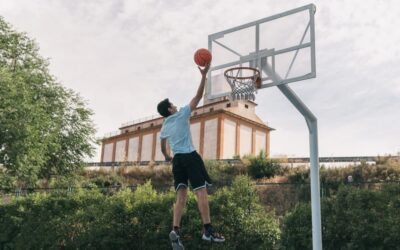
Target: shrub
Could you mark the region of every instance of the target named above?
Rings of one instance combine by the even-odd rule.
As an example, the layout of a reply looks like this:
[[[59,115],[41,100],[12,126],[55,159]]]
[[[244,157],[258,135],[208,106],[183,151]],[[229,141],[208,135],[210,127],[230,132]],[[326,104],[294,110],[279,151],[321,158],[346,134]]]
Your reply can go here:
[[[353,181],[357,183],[362,182],[400,181],[400,164],[393,160],[388,159],[387,164],[373,165],[369,165],[365,163],[360,165],[354,166],[340,167],[334,168],[330,168],[320,167],[320,179],[322,184],[329,184],[341,182],[346,182],[347,177],[350,175],[353,177]],[[287,175],[288,182],[295,183],[309,183],[309,167],[297,167],[295,168],[286,168],[284,174],[286,177]]]
[[[9,191],[13,190],[16,182],[16,178],[12,176],[7,175],[0,167],[0,188],[5,191]]]
[[[280,236],[278,221],[272,213],[266,212],[260,203],[259,198],[254,185],[248,176],[238,176],[233,183],[231,188],[224,188],[217,191],[212,200],[211,206],[214,217],[214,221],[219,222],[219,227],[228,240],[224,244],[225,249],[272,249],[277,246]]]
[[[296,206],[296,208],[285,217],[283,225],[281,245],[283,249],[291,250],[302,249],[312,249],[312,241],[311,218],[311,207],[309,203],[301,203]]]
[[[251,157],[249,158],[250,162],[249,169],[249,175],[257,179],[266,177],[268,178],[273,177],[278,174],[280,173],[281,168],[278,161],[273,159],[269,159],[265,156],[264,152],[260,152],[260,154],[256,157]]]
[[[285,175],[287,175],[288,181],[288,182],[292,183],[301,184],[305,183],[309,183],[309,175],[310,171],[309,167],[301,166],[302,167],[298,167],[287,169]]]
[[[120,191],[111,196],[105,195],[98,190],[75,190],[70,192],[47,194],[35,194],[22,198],[14,199],[11,203],[0,205],[0,249],[160,249],[170,249],[168,234],[171,229],[172,215],[172,208],[175,198],[175,192],[157,193],[149,182],[138,187],[134,192],[128,189]],[[213,223],[228,239],[226,243],[212,248],[217,249],[270,249],[276,246],[279,239],[279,230],[278,223],[273,214],[266,213],[260,204],[253,185],[247,177],[238,177],[231,188],[223,188],[210,197],[210,205]],[[194,194],[190,192],[188,202],[183,218],[183,239],[187,249],[210,249],[210,244],[201,240],[201,232],[202,224]]]
[[[397,249],[400,244],[400,239],[399,235],[400,229],[400,189],[400,185],[385,185],[382,190],[364,190],[351,187],[342,186],[335,197],[331,197],[323,200],[321,208],[323,245],[324,249]],[[282,239],[282,247],[285,249],[311,249],[311,209],[309,203],[302,203],[286,216],[284,223]]]
[[[245,165],[241,163],[237,164],[232,164],[227,162],[212,160],[205,160],[205,166],[210,177],[213,182],[213,185],[217,186],[221,186],[230,185],[235,177],[236,176],[247,173],[247,169]]]
[[[224,244],[216,246],[212,245],[217,249],[272,249],[277,246],[280,236],[280,232],[277,219],[272,213],[267,213],[261,205],[253,183],[245,176],[237,176],[230,188],[225,187],[216,191],[214,195],[210,196],[210,207],[213,224],[224,235],[227,240]],[[201,229],[202,225],[196,202],[192,193],[189,197],[187,209],[184,215],[182,223],[183,227],[183,240],[186,249],[209,249],[210,245],[201,240]]]

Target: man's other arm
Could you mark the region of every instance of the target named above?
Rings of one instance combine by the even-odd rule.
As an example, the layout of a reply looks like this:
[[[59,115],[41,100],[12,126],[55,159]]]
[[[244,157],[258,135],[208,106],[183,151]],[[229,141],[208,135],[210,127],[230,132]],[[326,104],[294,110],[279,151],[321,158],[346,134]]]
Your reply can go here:
[[[171,161],[172,159],[172,158],[168,153],[166,147],[167,139],[161,139],[161,150],[164,156],[166,161]]]

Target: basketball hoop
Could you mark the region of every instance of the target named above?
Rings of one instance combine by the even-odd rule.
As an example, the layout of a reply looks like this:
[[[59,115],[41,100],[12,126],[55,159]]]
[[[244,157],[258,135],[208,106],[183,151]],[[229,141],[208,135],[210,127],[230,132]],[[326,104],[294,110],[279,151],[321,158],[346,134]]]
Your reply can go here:
[[[261,88],[261,81],[260,72],[258,69],[250,67],[236,67],[228,69],[223,73],[232,90],[230,97],[231,100],[250,100],[255,101],[255,93],[257,93],[257,89]]]

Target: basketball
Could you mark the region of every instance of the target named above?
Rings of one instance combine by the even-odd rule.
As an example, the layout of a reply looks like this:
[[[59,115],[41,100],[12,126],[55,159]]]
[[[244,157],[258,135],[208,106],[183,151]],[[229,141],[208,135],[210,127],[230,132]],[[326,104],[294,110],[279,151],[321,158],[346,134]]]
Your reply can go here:
[[[194,60],[197,65],[203,67],[208,63],[210,63],[212,59],[212,56],[209,50],[202,48],[196,51],[194,55]]]

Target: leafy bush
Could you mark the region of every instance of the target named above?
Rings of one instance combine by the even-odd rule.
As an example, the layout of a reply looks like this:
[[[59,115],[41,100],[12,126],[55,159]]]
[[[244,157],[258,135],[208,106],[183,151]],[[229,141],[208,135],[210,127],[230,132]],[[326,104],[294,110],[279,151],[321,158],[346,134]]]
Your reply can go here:
[[[400,229],[400,185],[384,185],[382,190],[366,190],[342,186],[336,196],[323,200],[321,211],[322,216],[323,240],[323,245],[324,249],[397,249],[400,244],[400,239],[399,235]],[[311,234],[311,209],[309,203],[303,203],[298,206],[285,218],[282,239],[282,247],[285,249],[312,249]]]
[[[306,202],[310,201],[310,185],[305,184],[285,185],[287,184],[270,185],[266,184],[257,186],[257,191],[259,195],[261,202],[265,207],[268,211],[274,211],[276,215],[280,216],[284,216],[287,212],[295,208],[298,203],[302,202]]]
[[[168,164],[169,165],[156,165],[151,164],[148,166],[129,166],[122,168],[117,169],[118,174],[123,177],[132,184],[142,184],[148,180],[152,180],[152,183],[161,186],[166,184],[171,185],[173,180],[172,173],[172,166]]]
[[[390,158],[391,159],[386,160],[386,164],[369,165],[365,163],[356,166],[352,166],[333,168],[329,168],[321,167],[320,172],[320,177],[321,183],[332,183],[345,182],[348,176],[351,175],[354,182],[381,182],[400,181],[400,163],[395,160]],[[284,168],[284,174],[287,178],[288,182],[293,183],[309,183],[309,167],[298,167],[294,168]]]
[[[219,190],[213,197],[211,205],[215,221],[219,222],[219,227],[226,236],[227,240],[224,249],[273,249],[277,244],[280,238],[280,232],[277,219],[271,213],[267,213],[260,203],[259,198],[254,185],[248,177],[244,176],[238,176],[233,183],[232,187]]]
[[[157,193],[149,182],[140,186],[133,192],[127,189],[110,196],[102,194],[99,190],[77,190],[70,192],[47,194],[35,194],[22,198],[14,199],[11,203],[0,205],[0,249],[7,249],[165,249],[170,249],[168,234],[171,229],[172,215],[172,206],[175,200],[175,192]],[[279,231],[278,222],[272,214],[266,213],[260,204],[253,185],[247,177],[238,177],[234,182],[232,187],[220,190],[210,197],[210,205],[213,224],[228,238],[226,243],[213,247],[215,249],[270,249],[276,246],[279,239]],[[193,193],[189,193],[188,203],[183,218],[183,239],[187,249],[210,249],[210,244],[201,240],[201,231],[202,225],[195,198]]]
[[[118,186],[122,187],[125,183],[124,178],[113,171],[104,172],[98,171],[87,171],[85,178],[82,179],[80,185],[84,187],[89,187],[94,186],[99,188],[103,188],[114,187]]]
[[[301,184],[305,183],[309,183],[309,176],[310,170],[308,167],[302,166],[303,167],[290,168],[286,168],[285,174],[287,177],[288,178],[288,182],[292,183]]]
[[[273,159],[266,158],[264,152],[260,152],[260,154],[256,157],[251,157],[249,158],[250,162],[249,169],[249,175],[257,179],[266,177],[268,178],[273,177],[281,172],[281,168],[278,161]]]
[[[219,186],[223,186],[231,184],[234,179],[237,175],[245,174],[247,173],[247,169],[245,165],[241,163],[237,164],[231,164],[227,162],[212,160],[205,160],[205,166],[210,177],[213,182],[213,185]]]
[[[282,237],[281,243],[282,249],[292,250],[301,249],[312,249],[312,241],[311,218],[311,205],[308,203],[301,203],[296,206],[296,208],[287,215],[284,220],[282,233],[281,237]],[[327,246],[323,246],[324,248]]]
[[[16,178],[12,176],[6,175],[5,171],[3,171],[0,167],[0,189],[4,189],[2,190],[7,191],[13,190],[15,185],[16,179]]]

